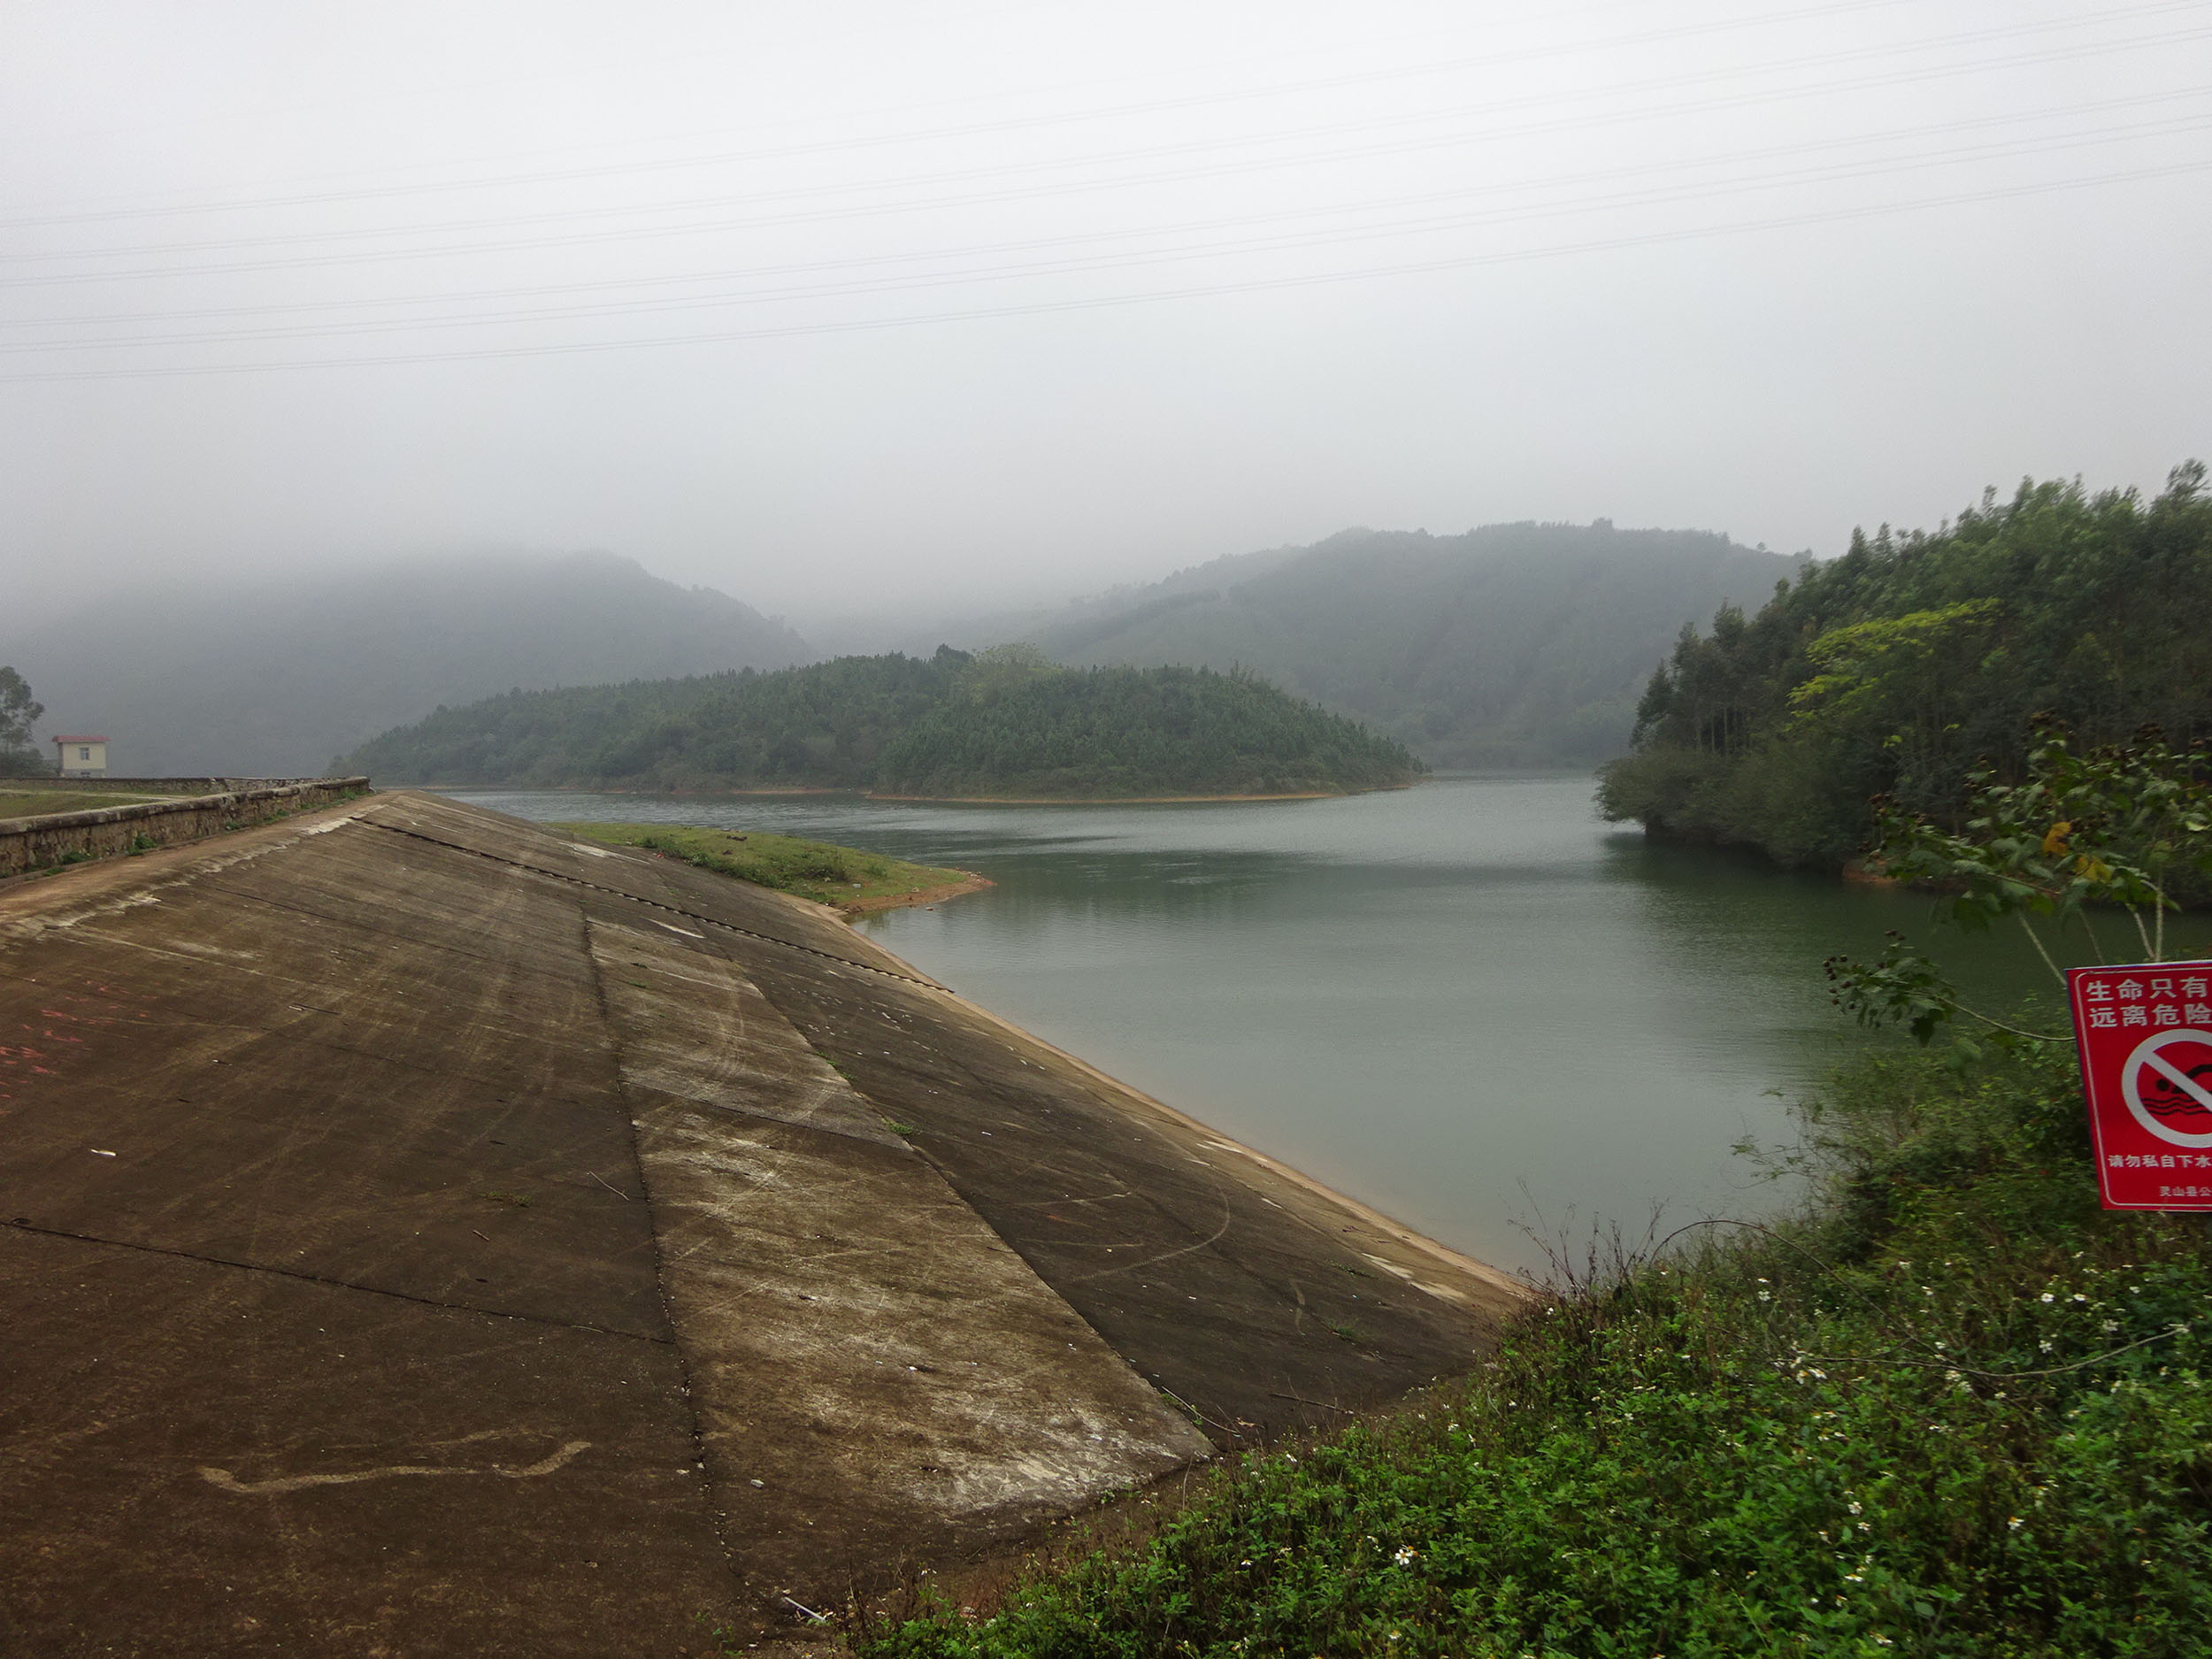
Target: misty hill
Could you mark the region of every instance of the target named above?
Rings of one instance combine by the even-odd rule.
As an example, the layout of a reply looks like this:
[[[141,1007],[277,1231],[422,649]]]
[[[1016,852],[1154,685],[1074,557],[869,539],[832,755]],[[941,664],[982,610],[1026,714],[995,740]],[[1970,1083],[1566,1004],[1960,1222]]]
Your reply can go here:
[[[18,667],[48,710],[41,731],[101,731],[112,737],[112,770],[131,774],[290,775],[318,772],[334,754],[438,707],[506,690],[794,664],[813,654],[795,633],[718,591],[678,587],[609,553],[552,556],[492,555],[400,562],[350,572],[113,595],[63,623],[0,642],[0,660]]]
[[[1401,746],[1287,695],[1255,675],[1179,668],[1065,670],[1004,649],[977,657],[945,647],[932,657],[855,657],[774,672],[738,672],[603,687],[511,694],[434,714],[360,747],[338,764],[386,781],[711,789],[830,787],[909,795],[1102,796],[1339,792],[1410,783],[1423,769]]]
[[[1246,665],[1325,707],[1372,725],[1435,765],[1593,764],[1626,750],[1640,690],[1684,626],[1729,603],[1758,604],[1801,563],[1703,532],[1616,529],[1602,519],[1589,526],[1511,523],[1438,538],[1423,532],[1347,531],[1313,546],[1225,557],[1147,588],[1126,589],[1068,608],[1030,634],[1056,660],[1073,664]]]

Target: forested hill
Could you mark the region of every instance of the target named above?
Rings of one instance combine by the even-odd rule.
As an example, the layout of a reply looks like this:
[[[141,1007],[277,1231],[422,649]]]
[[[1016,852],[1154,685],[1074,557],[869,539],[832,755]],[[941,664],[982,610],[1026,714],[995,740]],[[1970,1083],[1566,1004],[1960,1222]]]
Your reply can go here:
[[[338,772],[365,772],[383,781],[699,789],[826,787],[916,796],[1102,797],[1333,793],[1408,784],[1425,770],[1402,746],[1287,695],[1247,671],[1224,674],[1185,668],[1066,670],[1018,647],[978,656],[944,649],[932,657],[856,657],[775,672],[749,672],[495,696],[388,733],[333,763]]]
[[[0,640],[0,661],[18,666],[46,707],[48,729],[109,733],[117,772],[281,776],[313,772],[334,753],[436,708],[517,687],[604,683],[639,675],[787,666],[815,655],[798,635],[727,594],[670,583],[611,553],[452,556],[291,575],[104,595],[97,607],[58,625]]]
[[[1858,850],[1870,826],[1867,800],[1881,791],[1939,818],[1956,807],[1966,772],[1982,757],[2013,773],[2024,756],[2032,714],[2053,714],[2087,744],[2120,741],[2151,722],[2178,745],[2212,733],[2212,504],[2200,464],[2176,468],[2163,494],[2147,503],[2131,490],[2088,495],[2076,483],[2025,483],[2008,503],[1993,496],[1939,532],[1855,535],[1843,557],[1814,567],[1752,616],[1725,607],[1705,635],[1688,628],[1641,697],[1633,755],[1606,768],[1601,800],[1609,815],[1684,836],[1750,845],[1786,864],[1834,867]]]
[[[1031,634],[1056,660],[1074,664],[1177,663],[1225,669],[1242,663],[1295,693],[1394,737],[1434,765],[1592,764],[1626,749],[1640,686],[1685,624],[1710,615],[1723,602],[1758,604],[1801,563],[1705,532],[1617,530],[1603,520],[1592,525],[1499,524],[1453,536],[1357,529],[1310,546],[1224,558],[1156,584],[1070,607]]]

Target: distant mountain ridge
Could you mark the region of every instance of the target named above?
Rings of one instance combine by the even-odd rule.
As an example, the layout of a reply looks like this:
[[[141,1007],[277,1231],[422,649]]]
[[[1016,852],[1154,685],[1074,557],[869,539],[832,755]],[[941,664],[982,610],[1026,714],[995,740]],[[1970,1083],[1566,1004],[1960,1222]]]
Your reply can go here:
[[[1310,546],[1225,557],[1162,580],[1078,603],[1040,622],[1030,636],[1056,660],[1074,665],[1167,664],[1255,670],[1291,691],[1399,740],[1433,766],[1592,764],[1626,751],[1640,691],[1683,628],[1727,603],[1757,605],[1804,561],[1743,546],[1717,533],[1617,528],[1603,519],[1586,526],[1526,523],[1486,526],[1454,537],[1355,528]]]
[[[288,775],[319,772],[334,756],[443,705],[470,703],[497,692],[795,664],[816,655],[799,634],[724,593],[670,583],[612,553],[489,554],[405,560],[328,574],[292,576],[104,598],[94,608],[21,638],[0,641],[0,660],[19,669],[48,710],[41,729],[105,732],[115,772],[132,774]]]

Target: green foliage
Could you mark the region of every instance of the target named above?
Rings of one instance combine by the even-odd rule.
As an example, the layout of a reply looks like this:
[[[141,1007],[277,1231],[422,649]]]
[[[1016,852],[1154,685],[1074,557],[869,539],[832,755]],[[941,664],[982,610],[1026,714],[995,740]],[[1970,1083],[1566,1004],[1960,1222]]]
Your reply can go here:
[[[2212,1610],[2212,1405],[2208,1255],[2200,1229],[2097,1209],[2069,1057],[2039,1051],[2001,1056],[1962,1076],[1928,1055],[1890,1051],[1850,1068],[1805,1110],[1805,1148],[1821,1197],[1806,1218],[1777,1226],[1697,1230],[1672,1254],[1616,1260],[1517,1322],[1493,1364],[1324,1444],[1258,1454],[1224,1471],[1151,1538],[1033,1581],[991,1615],[966,1619],[941,1606],[861,1643],[870,1659],[1118,1659],[1331,1655],[1686,1656],[2196,1655]]]
[[[1941,887],[1951,918],[1964,926],[1981,928],[2014,913],[2063,919],[2078,915],[2088,903],[2116,904],[2136,919],[2139,938],[2150,960],[2160,958],[2160,943],[2142,920],[2145,910],[2157,919],[2176,905],[2169,887],[2175,872],[2212,872],[2212,788],[2207,788],[2201,749],[2179,754],[2152,729],[2130,742],[2077,752],[2066,733],[2046,723],[2027,758],[2027,778],[2007,785],[1986,765],[1967,775],[1967,822],[1955,834],[1887,800],[1877,800],[1874,856],[1886,874]]]
[[[1180,669],[1070,671],[1053,668],[1032,648],[1005,648],[977,657],[942,648],[932,657],[848,657],[801,668],[511,695],[435,714],[378,739],[334,764],[388,779],[464,783],[675,788],[872,788],[893,795],[1065,795],[1328,792],[1409,783],[1423,770],[1402,747],[1288,696],[1252,674]]]
[[[1757,847],[1786,864],[1835,867],[1850,858],[1875,826],[1865,803],[1875,795],[1955,825],[1969,772],[1982,764],[2001,782],[2024,775],[2029,716],[2048,711],[2093,747],[2116,743],[2147,722],[2185,744],[2212,734],[2212,658],[2200,645],[2212,622],[2212,504],[2199,463],[2176,468],[2164,492],[2147,503],[2131,490],[2088,495],[2077,484],[2025,482],[2008,504],[1990,495],[1937,533],[1856,534],[1843,557],[1809,568],[1751,618],[1724,607],[1707,635],[1686,630],[1639,703],[1633,754],[1606,768],[1600,803],[1609,817],[1639,818],[1655,831]]]
[[[927,866],[841,846],[772,833],[653,824],[572,822],[554,826],[609,844],[636,846],[676,857],[717,873],[841,907],[867,909],[972,879],[962,871]]]
[[[2077,922],[2093,942],[2093,906],[2120,910],[2130,918],[2142,960],[2163,960],[2165,913],[2177,907],[2172,879],[2212,872],[2212,799],[2201,752],[2177,753],[2150,730],[2131,741],[2078,753],[2066,733],[2045,720],[2027,758],[2027,778],[2006,784],[1986,765],[1969,773],[1963,829],[1951,832],[1887,799],[1878,799],[1869,864],[1890,877],[1937,890],[1939,915],[1963,927],[1985,930],[2008,918],[2018,918],[2035,950],[2062,986],[2063,977],[2035,924]],[[1825,966],[1838,1002],[1864,1025],[1904,1024],[1924,1045],[1960,1011],[1970,1014],[2001,1044],[2035,1035],[1964,1007],[1934,964],[1894,933],[1880,960],[1870,964],[1832,956]],[[1978,1043],[1963,1038],[1954,1044],[1954,1059],[1968,1063],[1978,1056]]]
[[[0,776],[27,776],[48,773],[54,770],[35,747],[33,729],[44,707],[34,699],[29,686],[13,667],[0,665]]]
[[[334,764],[337,768],[392,780],[515,785],[590,784],[633,787],[864,787],[885,742],[947,695],[968,657],[941,649],[934,658],[856,657],[765,673],[748,669],[720,674],[510,694],[436,712],[414,725],[390,731]]]
[[[1839,955],[1829,957],[1824,964],[1837,1005],[1850,1012],[1861,1025],[1871,1027],[1901,1024],[1924,1046],[1961,1010],[1956,993],[1937,967],[1899,933],[1892,931],[1879,959],[1868,964]]]
[[[891,795],[1072,796],[1326,792],[1394,786],[1411,780],[1422,770],[1402,746],[1374,736],[1355,723],[1293,699],[1254,674],[1178,668],[1066,671],[1016,666],[963,675],[958,695],[927,712],[886,746],[878,769],[877,787]]]

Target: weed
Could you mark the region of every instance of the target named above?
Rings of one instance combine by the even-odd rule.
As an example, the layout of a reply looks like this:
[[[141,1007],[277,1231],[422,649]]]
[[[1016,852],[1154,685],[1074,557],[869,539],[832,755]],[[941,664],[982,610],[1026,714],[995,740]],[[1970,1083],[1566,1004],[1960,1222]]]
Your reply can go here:
[[[878,899],[902,899],[928,888],[949,887],[966,879],[963,872],[919,865],[857,849],[760,832],[746,833],[657,825],[566,823],[554,826],[600,841],[643,848],[715,872],[829,904],[847,906]]]
[[[2195,1655],[2212,1612],[2212,1253],[2199,1225],[2099,1210],[2067,1056],[2024,1050],[1960,1069],[1939,1053],[1889,1051],[1847,1068],[1801,1110],[1816,1199],[1801,1216],[1770,1224],[1705,1223],[1647,1245],[1609,1239],[1563,1270],[1555,1290],[1512,1325],[1484,1369],[1437,1385],[1419,1405],[1287,1456],[1256,1453],[1217,1471],[1156,1535],[1033,1580],[986,1617],[926,1609],[862,1645],[870,1659],[1297,1655]]]

